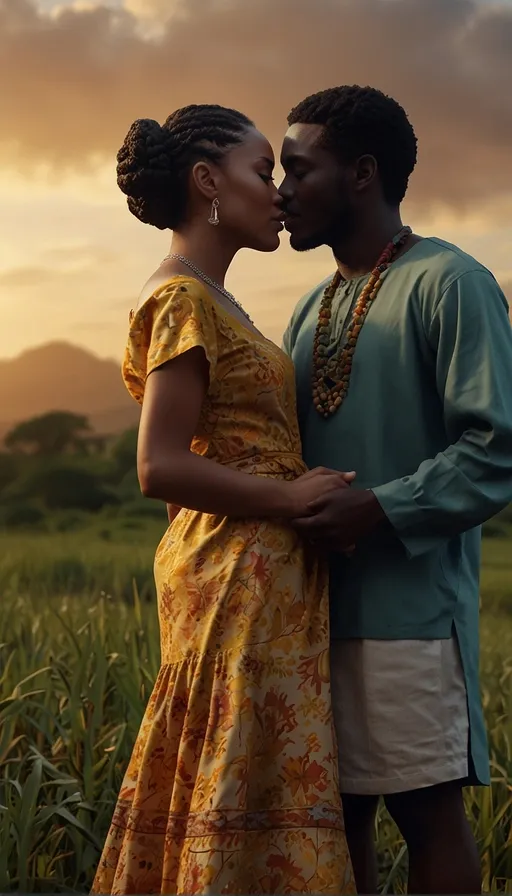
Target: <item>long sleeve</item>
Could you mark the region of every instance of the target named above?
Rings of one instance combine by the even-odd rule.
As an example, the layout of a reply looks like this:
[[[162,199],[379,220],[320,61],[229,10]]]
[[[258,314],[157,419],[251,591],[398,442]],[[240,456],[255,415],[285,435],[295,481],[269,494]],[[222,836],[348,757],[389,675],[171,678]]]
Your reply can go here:
[[[512,501],[512,333],[506,300],[492,274],[482,269],[462,274],[448,287],[438,302],[426,327],[428,342],[435,358],[436,384],[443,411],[448,447],[436,456],[425,460],[413,474],[376,487],[372,490],[411,558],[438,547],[445,540],[485,522]]]
[[[283,335],[281,343],[281,348],[287,355],[291,357],[293,347],[292,342],[292,326],[290,321]]]

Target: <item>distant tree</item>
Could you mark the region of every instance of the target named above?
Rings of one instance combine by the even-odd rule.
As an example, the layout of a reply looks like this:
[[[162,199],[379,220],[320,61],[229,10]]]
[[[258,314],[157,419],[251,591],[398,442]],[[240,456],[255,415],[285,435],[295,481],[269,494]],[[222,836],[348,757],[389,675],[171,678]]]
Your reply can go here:
[[[42,509],[30,503],[18,503],[15,505],[3,508],[0,517],[2,524],[8,528],[33,528],[44,529],[45,515]]]
[[[111,453],[115,468],[115,478],[117,482],[123,480],[126,475],[132,472],[136,475],[137,452],[137,446],[138,432],[137,427],[126,431],[121,434],[112,446]]]
[[[5,445],[10,451],[35,454],[45,456],[57,455],[69,452],[78,452],[82,450],[83,440],[84,435],[90,431],[90,425],[86,416],[64,411],[54,411],[25,421],[15,426],[5,437]]]
[[[114,504],[118,501],[111,491],[102,484],[100,476],[96,475],[90,470],[76,466],[53,465],[35,469],[25,483],[25,493],[41,501],[47,509],[52,510],[74,509],[88,511],[97,511],[107,504]]]
[[[81,446],[84,454],[97,456],[105,454],[108,444],[112,441],[112,437],[108,435],[102,435],[94,434],[83,438]]]
[[[0,456],[0,493],[15,480],[18,474],[18,458],[13,457],[13,455],[1,451]]]

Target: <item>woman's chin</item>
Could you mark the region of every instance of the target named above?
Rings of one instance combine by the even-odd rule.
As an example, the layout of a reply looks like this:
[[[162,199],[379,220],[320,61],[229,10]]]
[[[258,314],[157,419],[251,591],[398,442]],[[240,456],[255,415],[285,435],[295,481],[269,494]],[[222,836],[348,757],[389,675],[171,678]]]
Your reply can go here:
[[[254,242],[254,245],[250,247],[256,251],[271,253],[277,250],[280,245],[280,236],[278,232],[274,232],[274,233]]]

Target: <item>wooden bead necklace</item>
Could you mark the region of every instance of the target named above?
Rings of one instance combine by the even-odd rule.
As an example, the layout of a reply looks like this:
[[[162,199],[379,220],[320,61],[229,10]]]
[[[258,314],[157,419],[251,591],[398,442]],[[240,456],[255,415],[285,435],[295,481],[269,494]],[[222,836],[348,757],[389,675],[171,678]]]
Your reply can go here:
[[[332,357],[328,357],[333,300],[337,290],[344,279],[338,270],[325,290],[320,307],[313,348],[313,400],[315,408],[323,417],[328,418],[336,412],[347,395],[352,368],[353,357],[359,336],[369,310],[378,293],[383,281],[383,275],[407,240],[412,232],[411,227],[403,227],[383,251],[357,301],[349,324],[344,342]]]

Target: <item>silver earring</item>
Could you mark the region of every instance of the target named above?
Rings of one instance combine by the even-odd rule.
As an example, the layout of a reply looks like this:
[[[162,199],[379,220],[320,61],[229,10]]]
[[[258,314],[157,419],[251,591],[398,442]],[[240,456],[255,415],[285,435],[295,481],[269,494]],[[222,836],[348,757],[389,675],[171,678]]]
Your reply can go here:
[[[219,218],[218,214],[219,202],[218,198],[214,198],[212,203],[210,216],[208,221],[211,225],[216,226],[219,224]]]

